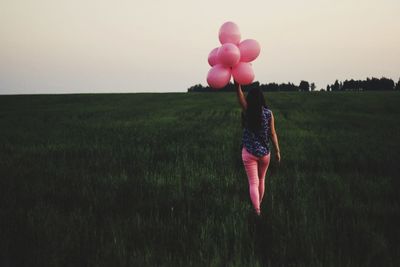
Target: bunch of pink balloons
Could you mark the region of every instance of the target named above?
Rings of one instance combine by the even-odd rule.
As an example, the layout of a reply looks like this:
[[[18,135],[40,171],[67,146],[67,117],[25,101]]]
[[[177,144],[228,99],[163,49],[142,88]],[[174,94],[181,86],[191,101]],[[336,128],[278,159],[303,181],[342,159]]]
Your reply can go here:
[[[219,31],[219,40],[222,46],[215,48],[209,53],[208,62],[212,68],[209,71],[207,77],[207,82],[212,88],[217,89],[225,87],[229,82],[232,76],[236,82],[242,85],[251,84],[254,79],[254,73],[250,62],[256,59],[260,53],[260,45],[255,39],[247,39],[240,42],[241,36],[238,26],[232,22],[225,22],[221,27]]]

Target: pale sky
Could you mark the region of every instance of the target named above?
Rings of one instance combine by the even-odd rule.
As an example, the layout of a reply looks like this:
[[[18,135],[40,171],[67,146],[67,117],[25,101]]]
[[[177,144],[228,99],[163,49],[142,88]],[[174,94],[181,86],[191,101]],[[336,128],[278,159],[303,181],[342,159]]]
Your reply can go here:
[[[302,79],[317,83],[317,90],[338,79],[361,79],[384,76],[398,81],[400,74],[400,0],[330,0],[228,1],[204,0],[200,1],[178,0],[131,1],[119,0],[0,0],[0,94],[71,93],[134,92],[185,92],[189,86],[200,83],[206,86],[206,76],[210,67],[207,62],[208,53],[215,47],[219,46],[218,33],[220,26],[227,21],[233,21],[239,26],[243,40],[249,38],[255,39],[261,44],[261,54],[253,63],[255,79],[262,83],[277,82],[291,82],[298,84]]]

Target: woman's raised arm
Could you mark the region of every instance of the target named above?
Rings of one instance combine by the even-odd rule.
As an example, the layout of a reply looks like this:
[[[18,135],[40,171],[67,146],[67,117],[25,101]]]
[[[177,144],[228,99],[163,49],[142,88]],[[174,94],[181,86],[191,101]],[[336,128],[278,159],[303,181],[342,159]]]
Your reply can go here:
[[[242,86],[235,81],[234,84],[236,88],[237,95],[239,104],[240,104],[243,110],[246,110],[247,108],[247,103],[242,90],[241,87]]]

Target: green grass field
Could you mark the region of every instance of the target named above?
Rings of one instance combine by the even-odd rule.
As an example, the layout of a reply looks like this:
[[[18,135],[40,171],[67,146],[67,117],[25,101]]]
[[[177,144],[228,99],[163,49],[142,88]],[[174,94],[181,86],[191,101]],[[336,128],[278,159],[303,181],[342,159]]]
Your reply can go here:
[[[246,174],[241,162],[240,146],[241,138],[240,109],[233,93],[200,94],[125,94],[0,96],[0,266],[400,266],[400,242],[400,94],[395,92],[339,93],[265,93],[267,103],[274,112],[281,150],[282,161],[280,165],[273,159],[268,172],[262,210],[265,216],[260,224],[254,224]]]

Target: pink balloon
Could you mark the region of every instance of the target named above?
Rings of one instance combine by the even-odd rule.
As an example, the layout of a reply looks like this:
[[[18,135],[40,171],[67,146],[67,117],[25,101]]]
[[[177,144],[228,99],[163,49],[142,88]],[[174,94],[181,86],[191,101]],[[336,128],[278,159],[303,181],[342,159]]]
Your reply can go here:
[[[219,89],[222,88],[227,85],[231,77],[231,71],[229,67],[224,66],[220,64],[217,64],[210,69],[207,76],[207,82],[210,86],[211,87],[215,89]]]
[[[240,59],[240,52],[239,48],[235,45],[231,43],[224,43],[218,50],[218,59],[221,64],[231,67],[235,66],[239,61]]]
[[[213,66],[219,63],[218,56],[218,51],[219,47],[215,48],[209,53],[208,59],[208,62],[210,66]]]
[[[261,48],[259,44],[256,40],[252,39],[246,39],[239,44],[239,48],[241,56],[240,61],[243,62],[250,62],[257,58],[260,53],[260,50]]]
[[[231,22],[225,22],[221,27],[219,31],[219,39],[222,45],[223,44],[228,43],[232,43],[238,45],[240,41],[241,37],[241,35],[238,27],[235,23]]]
[[[232,70],[232,75],[235,81],[240,84],[243,85],[251,84],[253,81],[255,76],[252,68],[251,63],[243,62],[239,62]]]

